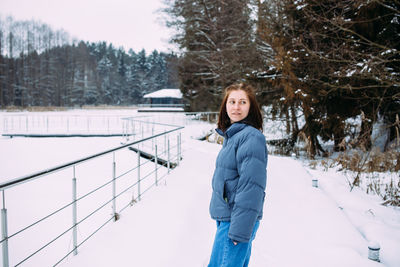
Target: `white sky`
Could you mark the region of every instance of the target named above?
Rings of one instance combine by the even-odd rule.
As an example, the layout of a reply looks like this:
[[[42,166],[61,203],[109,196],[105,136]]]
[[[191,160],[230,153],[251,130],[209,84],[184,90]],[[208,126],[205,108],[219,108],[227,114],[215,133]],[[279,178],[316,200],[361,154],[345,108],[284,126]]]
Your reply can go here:
[[[123,46],[127,52],[131,48],[137,52],[144,48],[146,52],[150,52],[155,49],[166,52],[174,46],[167,43],[172,32],[161,22],[162,13],[156,11],[162,7],[162,0],[50,0],[0,0],[0,15],[4,18],[10,15],[16,20],[28,20],[33,19],[48,24],[55,30],[63,29],[70,34],[71,37],[81,40],[93,42],[104,41],[111,43],[116,47]]]

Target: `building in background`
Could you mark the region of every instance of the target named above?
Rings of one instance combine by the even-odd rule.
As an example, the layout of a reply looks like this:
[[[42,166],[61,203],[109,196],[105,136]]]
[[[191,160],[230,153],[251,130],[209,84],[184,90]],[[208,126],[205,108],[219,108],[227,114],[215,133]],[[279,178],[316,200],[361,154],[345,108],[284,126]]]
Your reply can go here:
[[[158,111],[156,112],[165,111],[184,111],[185,106],[183,102],[183,96],[180,89],[163,89],[144,95],[143,97],[145,100],[145,104],[141,105],[141,108],[137,111],[141,112]]]

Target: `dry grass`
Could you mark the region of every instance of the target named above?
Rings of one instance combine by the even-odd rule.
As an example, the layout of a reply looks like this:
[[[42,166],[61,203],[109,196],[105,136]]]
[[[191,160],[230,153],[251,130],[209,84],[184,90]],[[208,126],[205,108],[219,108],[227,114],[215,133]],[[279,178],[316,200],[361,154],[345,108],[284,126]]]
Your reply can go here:
[[[215,132],[212,134],[210,134],[206,136],[206,141],[212,143],[216,143],[222,145],[224,140],[224,138],[217,133]]]
[[[342,153],[336,158],[309,161],[309,168],[314,169],[321,168],[325,171],[335,167],[337,171],[340,171],[346,178],[349,185],[350,191],[356,187],[358,187],[366,191],[367,194],[374,194],[378,196],[382,199],[382,205],[387,205],[400,207],[400,151],[392,150],[386,152],[382,152],[378,149],[374,149],[368,152],[362,151],[348,151]]]
[[[342,153],[335,159],[337,165],[341,166],[343,170],[349,170],[355,172],[371,173],[374,172],[400,172],[400,152],[395,150],[390,150],[386,152],[382,152],[377,148],[375,148],[368,152],[362,151],[357,151]]]
[[[386,152],[381,152],[377,147],[367,152],[365,151],[356,151],[343,153],[333,161],[346,174],[351,191],[355,186],[365,188],[367,193],[373,193],[379,196],[383,199],[383,205],[400,206],[400,151],[393,149]]]

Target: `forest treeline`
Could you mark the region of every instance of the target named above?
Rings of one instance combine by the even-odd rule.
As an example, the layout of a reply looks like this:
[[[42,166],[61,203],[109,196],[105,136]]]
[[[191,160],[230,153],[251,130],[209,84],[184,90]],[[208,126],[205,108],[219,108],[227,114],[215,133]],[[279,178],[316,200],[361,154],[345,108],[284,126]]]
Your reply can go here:
[[[144,49],[138,52],[131,50],[125,52],[123,48],[117,48],[105,42],[94,43],[72,40],[65,31],[55,31],[47,25],[36,21],[15,21],[10,17],[4,19],[0,18],[0,106],[3,108],[7,106],[58,106],[69,107],[87,105],[128,105],[142,103],[144,94],[163,88],[178,88],[177,66],[178,58],[176,54],[159,52],[155,50],[147,55]]]
[[[301,134],[309,145],[310,155],[325,154],[320,140],[334,142],[334,150],[339,151],[350,145],[370,149],[373,125],[380,120],[386,128],[384,145],[385,149],[399,136],[400,90],[400,2],[380,0],[263,0],[164,0],[167,7],[163,10],[168,16],[168,26],[174,28],[177,33],[172,39],[182,50],[179,67],[180,88],[194,110],[218,109],[224,87],[234,82],[245,81],[255,85],[261,105],[273,105],[272,116],[286,120],[286,128],[293,141]],[[357,117],[361,119],[363,125],[356,131],[350,127],[349,120]],[[305,123],[299,121],[299,116]]]
[[[225,87],[232,83],[244,81],[253,84],[257,90],[257,96],[261,104],[273,106],[271,117],[286,121],[286,131],[294,143],[300,135],[307,142],[310,155],[324,154],[324,148],[320,145],[320,141],[331,141],[336,151],[352,146],[368,149],[372,146],[372,128],[379,120],[386,130],[383,147],[387,149],[394,140],[400,138],[400,61],[400,2],[380,0],[229,0],[164,0],[166,7],[163,11],[167,18],[167,25],[177,32],[170,40],[179,46],[179,56],[155,51],[147,55],[144,50],[137,53],[131,50],[127,52],[104,42],[96,43],[69,40],[68,34],[62,31],[53,31],[48,26],[35,22],[18,22],[8,18],[0,21],[0,107],[12,105],[19,106],[41,105],[70,106],[93,104],[125,105],[141,102],[144,94],[162,88],[180,88],[192,111],[217,110]],[[355,131],[349,122],[355,118],[361,119],[361,127]]]

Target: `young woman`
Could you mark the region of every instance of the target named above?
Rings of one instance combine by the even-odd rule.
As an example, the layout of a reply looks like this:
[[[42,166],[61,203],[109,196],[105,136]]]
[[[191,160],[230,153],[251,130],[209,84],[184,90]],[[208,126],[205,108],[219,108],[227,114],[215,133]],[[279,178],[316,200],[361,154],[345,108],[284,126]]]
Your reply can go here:
[[[266,181],[267,151],[265,138],[262,132],[262,117],[259,106],[256,100],[254,90],[250,85],[242,83],[231,85],[225,89],[225,94],[220,108],[217,132],[224,137],[223,146],[217,157],[212,183],[212,197],[210,205],[210,215],[217,223],[217,230],[208,267],[241,267],[248,266],[251,252],[251,244],[254,238],[263,214],[263,206],[265,195]]]

